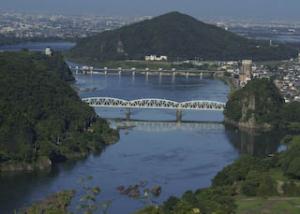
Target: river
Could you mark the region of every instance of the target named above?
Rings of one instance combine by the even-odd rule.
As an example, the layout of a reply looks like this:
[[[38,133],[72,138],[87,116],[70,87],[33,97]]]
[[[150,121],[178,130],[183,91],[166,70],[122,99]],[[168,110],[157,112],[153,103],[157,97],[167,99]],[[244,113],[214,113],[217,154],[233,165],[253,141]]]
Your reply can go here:
[[[119,194],[116,189],[117,186],[135,184],[141,181],[147,181],[149,187],[156,185],[162,186],[162,195],[155,200],[160,203],[172,195],[179,196],[187,190],[195,190],[199,188],[208,187],[211,183],[211,179],[225,166],[231,163],[242,154],[263,155],[275,152],[281,148],[279,142],[280,136],[272,134],[258,136],[254,136],[226,127],[222,124],[223,116],[221,112],[183,112],[183,121],[199,121],[195,122],[182,122],[181,124],[174,122],[176,115],[174,111],[156,110],[132,110],[132,121],[127,123],[117,118],[125,118],[125,112],[121,109],[96,109],[97,113],[110,121],[112,127],[123,127],[120,131],[120,140],[117,144],[109,146],[100,154],[90,156],[83,160],[60,164],[47,172],[36,172],[17,175],[1,175],[0,180],[0,213],[12,213],[13,209],[23,207],[52,193],[66,189],[81,189],[78,181],[80,177],[92,175],[94,179],[90,181],[90,185],[98,185],[103,189],[98,201],[112,200],[112,205],[108,213],[117,214],[126,214],[144,206],[143,201],[131,199]],[[229,87],[221,81],[211,78],[189,77],[177,77],[173,82],[171,77],[164,76],[161,80],[158,76],[151,76],[147,79],[142,75],[137,75],[133,78],[130,74],[121,76],[85,75],[78,74],[76,78],[75,87],[81,97],[100,96],[107,96],[131,100],[142,98],[163,98],[177,101],[202,100],[210,100],[226,102],[229,91]],[[78,197],[73,200],[73,209],[78,201]]]
[[[75,46],[75,43],[71,42],[61,42],[57,41],[59,42],[28,42],[11,45],[4,45],[0,46],[0,51],[19,51],[23,49],[27,49],[31,51],[43,51],[48,47],[56,51],[65,51],[70,49]]]

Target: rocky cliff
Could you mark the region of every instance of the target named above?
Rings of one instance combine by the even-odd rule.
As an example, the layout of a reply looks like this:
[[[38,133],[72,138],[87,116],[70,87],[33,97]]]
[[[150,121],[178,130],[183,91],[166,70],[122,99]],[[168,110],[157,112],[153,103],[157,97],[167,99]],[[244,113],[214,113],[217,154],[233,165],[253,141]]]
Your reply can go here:
[[[271,130],[276,127],[280,119],[280,112],[284,103],[284,101],[281,96],[278,90],[271,80],[264,79],[255,79],[248,83],[244,88],[239,90],[235,92],[230,96],[229,100],[226,105],[224,113],[225,117],[225,122],[233,125],[243,129]]]

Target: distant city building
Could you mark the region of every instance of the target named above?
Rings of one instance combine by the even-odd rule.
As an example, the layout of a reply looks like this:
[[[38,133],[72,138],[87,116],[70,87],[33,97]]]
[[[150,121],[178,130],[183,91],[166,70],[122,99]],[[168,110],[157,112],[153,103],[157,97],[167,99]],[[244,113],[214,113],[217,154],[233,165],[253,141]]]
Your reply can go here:
[[[150,56],[145,56],[145,61],[167,61],[168,59],[168,57],[167,56],[163,56],[149,55]]]
[[[239,77],[240,86],[243,87],[251,80],[253,76],[252,69],[252,60],[243,60],[242,63],[240,72]]]
[[[51,48],[46,48],[45,51],[45,55],[48,56],[52,56],[53,54],[53,52]]]

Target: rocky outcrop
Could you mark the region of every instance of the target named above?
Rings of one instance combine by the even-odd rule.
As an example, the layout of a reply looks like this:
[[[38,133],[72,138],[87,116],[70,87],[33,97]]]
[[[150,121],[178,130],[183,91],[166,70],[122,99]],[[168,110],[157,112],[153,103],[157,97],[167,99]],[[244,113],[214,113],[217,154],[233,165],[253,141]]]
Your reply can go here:
[[[278,115],[280,115],[280,111],[284,103],[284,102],[278,90],[272,81],[264,79],[256,79],[251,81],[243,88],[239,90],[234,92],[230,97],[228,101],[224,112],[225,118],[225,122],[229,124],[237,127],[244,130],[249,130],[251,131],[255,130],[260,131],[269,131],[278,126]]]

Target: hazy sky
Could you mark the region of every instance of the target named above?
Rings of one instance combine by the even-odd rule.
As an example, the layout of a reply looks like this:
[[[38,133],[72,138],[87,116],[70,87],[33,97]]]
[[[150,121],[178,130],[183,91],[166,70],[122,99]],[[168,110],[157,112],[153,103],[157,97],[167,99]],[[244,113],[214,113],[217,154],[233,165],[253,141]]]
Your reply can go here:
[[[114,15],[131,16],[152,15],[156,15],[175,10],[189,14],[198,17],[226,17],[241,18],[272,19],[281,20],[279,19],[300,21],[300,0],[0,0],[0,9],[4,9],[26,11],[59,13],[80,14],[91,13],[101,15]]]

